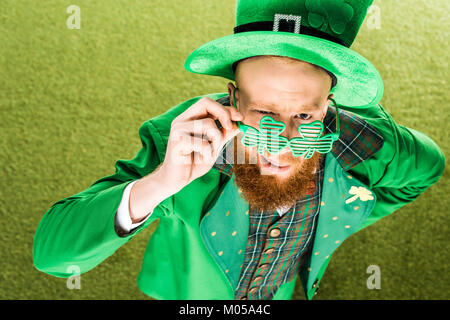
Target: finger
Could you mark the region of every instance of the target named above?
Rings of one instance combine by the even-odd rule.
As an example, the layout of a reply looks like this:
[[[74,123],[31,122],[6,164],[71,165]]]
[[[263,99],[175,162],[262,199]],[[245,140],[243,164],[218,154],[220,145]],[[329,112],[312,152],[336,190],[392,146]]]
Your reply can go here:
[[[205,165],[212,166],[215,161],[215,159],[211,153],[203,152],[193,152],[193,163],[196,165]]]
[[[191,136],[186,133],[182,138],[177,146],[177,151],[180,156],[185,156],[190,155],[193,153],[197,153],[201,154],[205,158],[211,158],[213,150],[212,145],[210,142],[200,137],[195,136]]]
[[[177,121],[184,121],[204,118],[209,117],[216,119],[218,119],[223,127],[228,129],[232,128],[232,125],[230,113],[224,106],[208,97],[204,97],[198,101],[189,108],[183,113],[177,117]]]
[[[222,140],[218,149],[215,149],[216,152],[214,154],[215,159],[217,159],[217,158],[222,151],[226,144],[231,140],[237,135],[241,132],[239,129],[238,125],[235,123],[233,123],[233,129],[229,130],[223,129],[223,133],[224,135]]]
[[[223,141],[224,145],[225,144],[230,140],[240,133],[239,127],[238,129],[236,125],[236,128],[234,128],[231,130],[227,130],[225,131],[225,135]]]
[[[213,119],[209,118],[205,118],[207,119],[194,120],[186,122],[182,122],[175,125],[173,134],[176,138],[182,135],[187,134],[204,138],[210,141],[213,145],[213,149],[215,150],[220,147],[221,144],[224,137],[224,135],[221,130],[218,129]]]
[[[223,130],[225,131],[224,135],[224,139],[227,141],[231,139],[233,137],[240,133],[240,131],[238,123],[233,121],[232,125],[232,129],[226,130],[228,129]]]
[[[232,121],[243,121],[244,119],[243,113],[242,115],[236,108],[232,107],[224,107],[229,111],[230,115]]]
[[[212,143],[201,138],[197,137],[192,137],[192,143],[191,141],[193,159],[193,163],[197,165],[204,164],[211,164],[214,162],[213,155],[214,152]]]

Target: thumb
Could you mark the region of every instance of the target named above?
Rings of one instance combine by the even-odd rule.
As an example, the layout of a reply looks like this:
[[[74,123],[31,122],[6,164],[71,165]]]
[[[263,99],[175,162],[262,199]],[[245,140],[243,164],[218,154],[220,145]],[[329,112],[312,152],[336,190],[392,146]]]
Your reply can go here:
[[[240,130],[236,122],[232,122],[232,129],[225,129],[224,134],[224,143],[228,142],[229,140],[233,138],[240,133]]]
[[[222,129],[223,131],[223,138],[219,146],[215,151],[217,155],[221,152],[226,144],[236,136],[240,133],[240,131],[236,123],[234,122],[232,122],[233,127],[231,128],[233,129]]]

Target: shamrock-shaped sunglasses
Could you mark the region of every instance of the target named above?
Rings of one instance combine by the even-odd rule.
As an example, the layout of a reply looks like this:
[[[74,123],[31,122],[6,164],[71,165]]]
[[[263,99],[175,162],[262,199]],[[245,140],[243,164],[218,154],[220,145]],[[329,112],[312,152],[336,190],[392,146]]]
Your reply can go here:
[[[256,129],[241,122],[237,121],[238,126],[243,135],[240,142],[247,147],[257,147],[257,152],[263,156],[265,148],[271,154],[278,154],[281,150],[287,146],[291,149],[292,154],[296,157],[304,155],[305,160],[311,158],[316,151],[322,154],[330,152],[334,141],[338,140],[340,134],[339,115],[338,106],[334,99],[330,98],[336,109],[336,132],[321,136],[324,130],[324,123],[318,120],[311,123],[299,125],[298,130],[300,137],[289,139],[280,135],[286,127],[284,123],[275,120],[269,116],[262,117],[260,121],[260,130]],[[235,89],[233,92],[233,104],[236,108],[235,94]]]

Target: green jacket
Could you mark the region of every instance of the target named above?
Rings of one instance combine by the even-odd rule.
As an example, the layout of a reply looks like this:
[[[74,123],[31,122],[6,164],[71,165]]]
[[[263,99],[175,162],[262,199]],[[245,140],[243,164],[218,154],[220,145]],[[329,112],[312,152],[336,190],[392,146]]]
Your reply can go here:
[[[59,277],[69,277],[68,266],[78,265],[83,273],[89,271],[110,256],[120,247],[158,218],[159,224],[149,241],[145,253],[141,270],[137,279],[139,287],[143,292],[156,299],[233,299],[234,287],[231,277],[223,267],[235,263],[229,256],[217,254],[218,243],[207,239],[210,230],[248,235],[248,215],[240,214],[225,219],[219,215],[207,214],[214,206],[229,183],[218,170],[213,169],[158,205],[148,220],[129,235],[119,236],[115,229],[115,215],[127,184],[152,172],[164,159],[171,121],[203,96],[187,100],[164,113],[145,122],[139,130],[142,147],[132,160],[118,160],[115,165],[115,173],[97,180],[86,190],[56,202],[44,215],[35,233],[33,252],[34,265],[40,271]],[[367,108],[352,108],[347,110],[358,115],[377,129],[384,139],[383,147],[370,158],[345,171],[333,156],[326,156],[322,197],[323,205],[320,210],[315,239],[310,257],[298,273],[308,299],[312,299],[334,251],[345,239],[417,198],[425,189],[437,182],[444,170],[445,158],[438,146],[427,136],[415,130],[396,124],[380,104]],[[291,299],[295,284],[295,279],[280,286],[273,299]],[[369,199],[362,196],[349,204],[340,196],[356,189],[366,190],[370,195]],[[231,203],[236,206],[236,212],[245,212],[246,202],[235,198]],[[242,236],[240,241],[233,242],[231,250],[245,247],[247,236]],[[226,92],[206,95],[215,100],[227,96]]]

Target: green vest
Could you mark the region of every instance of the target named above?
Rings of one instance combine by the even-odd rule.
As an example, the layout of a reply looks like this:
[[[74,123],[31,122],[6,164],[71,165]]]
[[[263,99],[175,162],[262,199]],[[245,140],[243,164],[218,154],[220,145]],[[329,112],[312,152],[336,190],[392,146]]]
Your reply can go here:
[[[221,199],[221,194],[229,185],[223,174],[213,169],[158,205],[148,220],[130,235],[120,236],[115,232],[114,223],[116,212],[127,184],[152,172],[164,159],[171,121],[203,96],[184,101],[165,113],[145,122],[139,129],[142,147],[133,159],[116,161],[115,173],[97,180],[86,190],[56,202],[44,215],[35,233],[33,252],[34,265],[39,270],[58,277],[68,277],[72,275],[67,268],[72,265],[78,265],[83,273],[89,271],[103,261],[152,222],[159,218],[159,225],[148,242],[138,280],[139,289],[156,299],[233,299],[233,283],[237,274],[226,270],[235,266],[240,262],[233,256],[224,254],[224,250],[237,251],[245,247],[246,235],[248,231],[248,215],[236,214],[225,217],[219,214],[208,214]],[[332,155],[326,155],[322,200],[313,247],[310,258],[303,266],[299,273],[307,298],[312,299],[334,251],[349,236],[412,201],[441,177],[445,164],[444,155],[437,145],[426,135],[397,124],[378,103],[370,108],[354,108],[348,109],[375,127],[384,139],[384,146],[370,158],[345,171]],[[212,229],[219,230],[225,234],[236,231],[239,236],[227,244],[207,238]],[[279,287],[273,299],[290,299],[295,285],[295,279]],[[229,203],[237,207],[236,212],[245,212],[245,204],[237,198]],[[228,94],[218,93],[205,95],[215,100]]]

